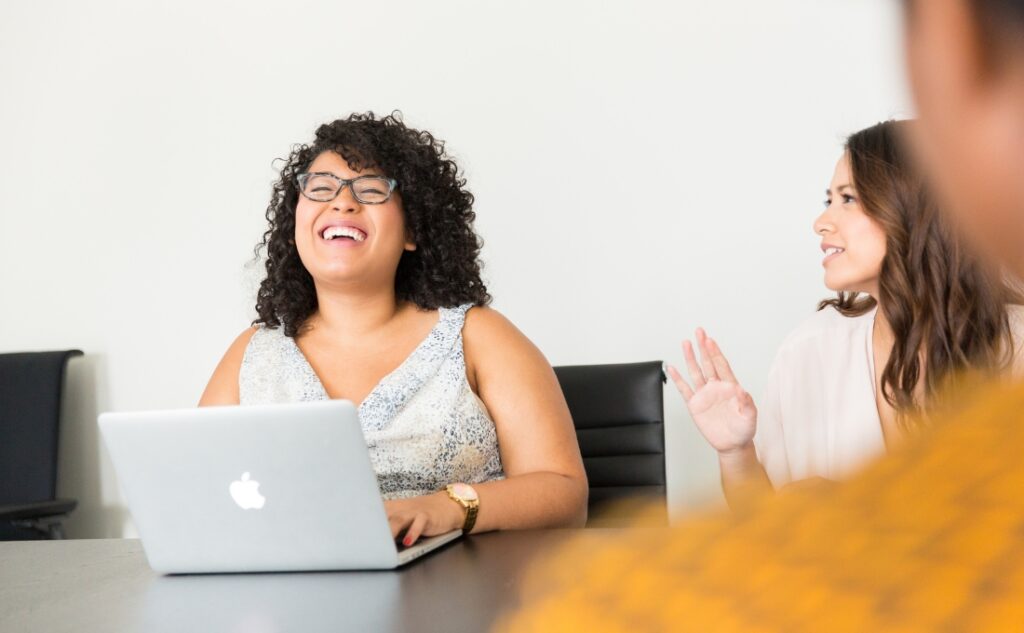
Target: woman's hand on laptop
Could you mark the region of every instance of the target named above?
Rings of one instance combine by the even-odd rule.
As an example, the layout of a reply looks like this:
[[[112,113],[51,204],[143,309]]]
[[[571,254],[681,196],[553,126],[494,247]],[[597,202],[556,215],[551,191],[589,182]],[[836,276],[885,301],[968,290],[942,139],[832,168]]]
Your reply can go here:
[[[704,437],[720,454],[728,454],[748,448],[751,444],[756,431],[757,411],[752,398],[739,384],[719,346],[699,327],[696,332],[696,339],[700,349],[700,364],[697,360],[691,341],[683,341],[683,352],[693,386],[686,381],[675,367],[669,365],[668,372],[684,400],[693,420]]]
[[[402,535],[402,544],[407,547],[413,545],[422,536],[428,537],[443,534],[463,527],[465,520],[465,513],[462,507],[451,499],[445,490],[433,494],[403,499],[388,500],[384,502],[385,509],[394,539]]]

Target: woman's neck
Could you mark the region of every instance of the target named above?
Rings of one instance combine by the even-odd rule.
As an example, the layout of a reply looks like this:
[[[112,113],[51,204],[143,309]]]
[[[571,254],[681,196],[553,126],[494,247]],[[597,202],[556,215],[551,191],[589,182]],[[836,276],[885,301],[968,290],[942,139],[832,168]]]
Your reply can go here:
[[[307,322],[310,328],[328,332],[334,336],[361,337],[373,332],[380,332],[382,328],[392,321],[401,309],[401,305],[397,301],[393,287],[389,287],[385,290],[354,293],[347,289],[343,291],[329,288],[324,288],[318,285],[317,290],[318,309]]]
[[[901,438],[902,432],[899,426],[899,417],[896,411],[884,396],[882,377],[885,367],[891,355],[895,339],[892,329],[883,311],[879,305],[875,313],[872,331],[872,349],[874,369],[875,395],[876,404],[884,442],[889,449]]]
[[[891,326],[887,319],[880,303],[879,303],[875,312],[873,330],[873,338],[876,345],[890,351],[895,343],[895,336]]]

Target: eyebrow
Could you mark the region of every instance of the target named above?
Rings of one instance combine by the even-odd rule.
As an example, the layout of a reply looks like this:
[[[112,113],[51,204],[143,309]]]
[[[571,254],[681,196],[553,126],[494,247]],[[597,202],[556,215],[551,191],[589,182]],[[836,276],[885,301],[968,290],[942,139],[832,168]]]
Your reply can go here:
[[[842,185],[841,185],[836,188],[836,192],[840,192],[844,189],[852,189],[852,185],[848,184],[844,184]],[[832,194],[832,190],[830,189],[826,189],[825,191],[826,195],[830,195]]]
[[[315,171],[311,171],[308,173],[315,174],[324,174],[331,175],[341,180],[353,180],[357,178],[369,176],[380,177],[384,177],[383,173],[362,173],[355,176],[351,179],[347,179],[332,170],[319,170]]]

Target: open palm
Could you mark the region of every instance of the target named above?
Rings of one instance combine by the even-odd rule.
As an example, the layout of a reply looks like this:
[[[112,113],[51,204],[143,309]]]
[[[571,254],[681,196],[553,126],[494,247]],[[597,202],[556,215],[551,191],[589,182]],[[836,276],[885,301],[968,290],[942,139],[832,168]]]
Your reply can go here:
[[[727,360],[718,346],[701,328],[696,331],[697,342],[700,347],[700,364],[698,362],[691,343],[685,340],[682,348],[693,385],[688,384],[675,367],[669,366],[668,371],[681,394],[696,425],[709,444],[720,452],[730,452],[744,447],[752,442],[756,429],[757,412],[752,398],[738,383]]]

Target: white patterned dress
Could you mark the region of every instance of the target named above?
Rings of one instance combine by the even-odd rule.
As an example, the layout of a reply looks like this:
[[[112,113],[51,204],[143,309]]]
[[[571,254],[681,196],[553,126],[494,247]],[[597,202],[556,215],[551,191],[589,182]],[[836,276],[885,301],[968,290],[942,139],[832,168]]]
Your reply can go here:
[[[441,308],[439,321],[424,340],[400,366],[381,380],[359,406],[358,413],[382,495],[387,499],[402,498],[433,493],[454,482],[477,483],[504,478],[494,423],[482,402],[472,390],[467,380],[461,328],[471,304],[452,309]],[[322,383],[295,342],[279,328],[260,327],[253,335],[245,351],[239,375],[240,404],[248,405],[314,401],[329,399]]]

